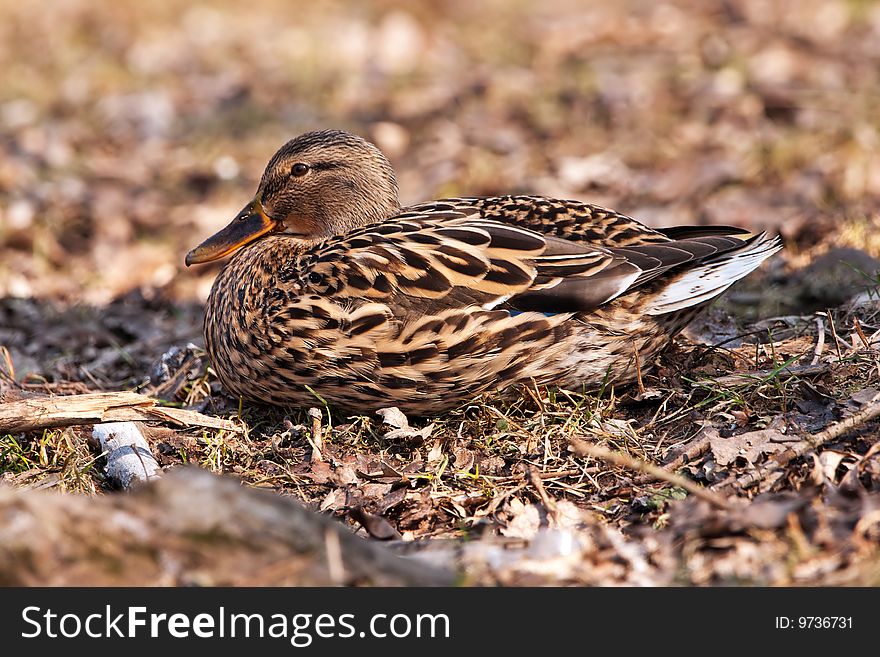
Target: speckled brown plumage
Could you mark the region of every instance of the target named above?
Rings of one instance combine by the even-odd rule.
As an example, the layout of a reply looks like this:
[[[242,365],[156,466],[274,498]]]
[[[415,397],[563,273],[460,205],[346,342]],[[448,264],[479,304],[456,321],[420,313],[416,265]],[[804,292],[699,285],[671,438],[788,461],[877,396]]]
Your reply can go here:
[[[632,381],[638,360],[643,367],[712,299],[780,248],[775,238],[745,235],[739,229],[694,227],[653,230],[624,215],[584,203],[529,196],[448,199],[399,209],[393,171],[376,148],[344,132],[310,133],[287,144],[271,160],[255,199],[229,227],[192,252],[187,261],[202,262],[238,249],[216,280],[206,306],[205,331],[208,351],[221,382],[232,394],[276,404],[298,406],[316,403],[313,391],[337,408],[362,412],[393,405],[414,414],[437,413],[490,391],[529,382],[574,388]]]

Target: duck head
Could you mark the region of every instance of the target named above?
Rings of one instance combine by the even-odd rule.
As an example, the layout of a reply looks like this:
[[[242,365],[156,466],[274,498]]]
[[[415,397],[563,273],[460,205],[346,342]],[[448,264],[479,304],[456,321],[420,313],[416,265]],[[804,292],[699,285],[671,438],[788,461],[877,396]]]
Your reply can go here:
[[[185,261],[187,265],[210,262],[223,257],[256,240],[272,234],[284,234],[294,236],[306,242],[316,242],[392,216],[399,209],[398,188],[393,168],[378,148],[360,137],[337,130],[304,133],[288,142],[278,150],[268,163],[255,196],[227,226],[188,253]]]

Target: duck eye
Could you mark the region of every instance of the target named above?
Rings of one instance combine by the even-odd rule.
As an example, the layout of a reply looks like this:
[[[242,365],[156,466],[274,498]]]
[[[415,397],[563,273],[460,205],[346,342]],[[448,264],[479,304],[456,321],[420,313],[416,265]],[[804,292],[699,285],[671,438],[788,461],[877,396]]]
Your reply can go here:
[[[300,177],[304,175],[308,172],[309,168],[308,164],[301,163],[297,163],[293,165],[291,172],[294,177]]]
[[[320,284],[323,280],[323,275],[313,271],[308,274],[308,280],[312,285],[316,285]]]

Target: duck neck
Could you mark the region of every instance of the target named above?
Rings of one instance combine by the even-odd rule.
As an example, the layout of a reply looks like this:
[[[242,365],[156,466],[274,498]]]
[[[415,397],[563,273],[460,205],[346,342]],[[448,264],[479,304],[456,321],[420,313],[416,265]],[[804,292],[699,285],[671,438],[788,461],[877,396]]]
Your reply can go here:
[[[381,222],[399,213],[400,205],[396,195],[390,196],[364,194],[355,199],[348,199],[342,203],[326,202],[320,209],[325,218],[322,224],[325,228],[321,235],[316,235],[316,241],[339,235],[343,235],[353,230],[375,223]]]

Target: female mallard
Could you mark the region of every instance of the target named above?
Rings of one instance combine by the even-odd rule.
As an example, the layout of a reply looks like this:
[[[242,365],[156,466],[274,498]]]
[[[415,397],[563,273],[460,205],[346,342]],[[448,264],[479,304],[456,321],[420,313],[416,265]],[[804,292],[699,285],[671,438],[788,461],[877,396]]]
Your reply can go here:
[[[487,392],[531,381],[577,389],[630,381],[706,304],[781,248],[778,239],[726,227],[679,227],[655,230],[616,212],[580,202],[529,196],[446,199],[400,209],[394,169],[375,146],[344,131],[307,132],[284,145],[269,161],[255,196],[230,224],[186,255],[187,265],[212,261],[235,252],[216,279],[207,303],[205,323],[206,343],[214,368],[226,389],[245,398],[282,405],[314,404],[316,392],[335,407],[362,412],[391,405],[416,415],[442,411]]]

